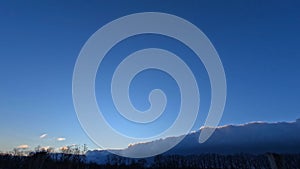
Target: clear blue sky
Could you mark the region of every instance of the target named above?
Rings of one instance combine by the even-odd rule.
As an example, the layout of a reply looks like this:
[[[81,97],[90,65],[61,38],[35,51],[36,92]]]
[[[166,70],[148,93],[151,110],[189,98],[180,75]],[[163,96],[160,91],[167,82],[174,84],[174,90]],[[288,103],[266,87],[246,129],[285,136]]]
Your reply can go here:
[[[76,116],[72,101],[72,77],[74,65],[80,50],[86,41],[94,32],[107,23],[122,16],[138,12],[163,12],[173,14],[188,20],[200,28],[208,37],[216,48],[223,63],[227,79],[228,91],[226,107],[220,125],[245,123],[252,121],[292,121],[300,117],[300,48],[300,3],[296,1],[271,1],[274,3],[258,1],[153,1],[113,1],[109,3],[98,1],[85,2],[81,1],[68,2],[56,1],[33,2],[27,1],[14,1],[0,2],[0,150],[6,151],[23,144],[27,144],[32,148],[38,145],[58,147],[71,144],[87,144],[92,148],[96,148],[82,130]],[[193,55],[188,49],[178,42],[166,37],[151,35],[144,35],[129,38],[116,46],[108,55],[118,55],[117,59],[107,58],[100,69],[96,83],[97,98],[108,98],[100,92],[109,92],[107,84],[99,81],[100,78],[108,78],[113,68],[121,58],[136,50],[147,47],[160,47],[171,51],[186,58],[186,62],[198,73],[197,78],[200,87],[201,97],[201,105],[200,114],[195,125],[194,130],[198,129],[203,124],[209,106],[210,98],[208,77],[200,61],[194,60],[186,55]],[[164,89],[171,99],[167,110],[171,115],[160,122],[160,127],[153,128],[147,132],[135,132],[134,128],[124,128],[119,121],[107,115],[108,119],[116,129],[133,136],[146,136],[159,132],[172,122],[179,102],[177,88],[173,80],[169,76],[158,71],[148,71],[135,78],[132,84],[132,96],[134,105],[138,108],[144,110],[149,106],[145,100],[148,91],[154,87],[159,87]],[[104,103],[99,103],[102,109],[113,110],[109,97]],[[48,135],[42,139],[38,138],[44,133]],[[67,138],[63,141],[57,141],[57,138]]]

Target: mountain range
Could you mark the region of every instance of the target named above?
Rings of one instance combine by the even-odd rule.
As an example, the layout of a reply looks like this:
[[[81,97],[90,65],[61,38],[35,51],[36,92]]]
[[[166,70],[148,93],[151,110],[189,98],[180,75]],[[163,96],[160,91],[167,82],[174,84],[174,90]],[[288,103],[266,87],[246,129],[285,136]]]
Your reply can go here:
[[[174,137],[170,137],[150,142],[134,144],[124,149],[116,150],[119,154],[128,153],[134,153],[138,155],[140,152],[145,151],[150,148],[158,148],[162,145],[170,143],[182,137],[185,137],[181,142],[171,149],[163,154],[166,155],[197,155],[210,153],[223,154],[232,154],[243,153],[258,154],[270,152],[275,153],[300,153],[300,119],[293,122],[279,122],[275,123],[255,122],[239,125],[229,125],[217,127],[213,135],[205,142],[200,144],[198,141],[199,137],[199,134],[205,130],[210,129],[209,127],[202,127],[200,130],[192,132],[184,136]],[[99,163],[104,163],[107,156],[112,154],[106,150],[95,150],[93,151],[88,151],[86,154],[88,161],[93,161]]]

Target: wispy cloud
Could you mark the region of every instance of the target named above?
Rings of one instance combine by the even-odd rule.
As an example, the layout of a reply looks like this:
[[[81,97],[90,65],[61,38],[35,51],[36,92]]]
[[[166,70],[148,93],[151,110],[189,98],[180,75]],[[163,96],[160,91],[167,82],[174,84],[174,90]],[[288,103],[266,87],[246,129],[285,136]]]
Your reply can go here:
[[[62,138],[58,138],[55,140],[60,141],[65,141],[67,139],[65,138],[64,138],[60,137]]]
[[[46,133],[41,135],[40,134],[40,139],[43,139],[48,136],[47,135]]]
[[[28,145],[24,144],[25,145],[20,145],[16,148],[23,149],[28,149],[30,147]]]

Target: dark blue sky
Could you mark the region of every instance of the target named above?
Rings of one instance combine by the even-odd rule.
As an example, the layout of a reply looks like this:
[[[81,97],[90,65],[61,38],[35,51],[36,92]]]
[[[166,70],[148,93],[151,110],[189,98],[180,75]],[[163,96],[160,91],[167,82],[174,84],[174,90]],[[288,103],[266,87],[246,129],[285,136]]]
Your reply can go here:
[[[86,2],[82,1],[66,2],[56,1],[34,2],[26,1],[0,2],[0,138],[0,150],[9,150],[24,143],[32,147],[37,145],[58,147],[70,144],[82,144],[87,143],[90,147],[95,148],[81,128],[76,116],[72,101],[72,77],[74,65],[81,48],[89,37],[97,30],[107,23],[122,16],[138,12],[164,12],[179,16],[191,22],[201,29],[211,41],[218,52],[226,73],[228,91],[226,107],[220,125],[244,123],[252,121],[292,121],[300,117],[300,68],[300,52],[299,48],[300,40],[300,3],[296,1],[239,1],[130,1],[126,2],[118,1],[107,2],[95,1]],[[167,38],[145,35],[145,37],[134,37],[123,42],[112,51],[111,55],[128,53],[140,48],[152,46],[164,48],[175,52],[183,53],[189,49],[179,50],[176,46],[181,45]],[[200,115],[194,129],[198,129],[203,124],[209,104],[209,83],[204,68],[198,68],[201,73],[196,80],[200,83],[201,105]],[[158,72],[147,72],[143,75],[150,79],[154,75],[165,77],[166,84],[173,83],[171,79]],[[138,108],[146,109],[148,104],[133,100]],[[143,88],[138,84],[143,81],[141,77],[137,77],[132,87]],[[135,135],[134,130],[124,130],[125,133]],[[38,137],[44,133],[49,134],[43,140]],[[107,89],[99,84],[99,91]],[[66,138],[66,141],[57,141],[57,138]],[[108,59],[106,63],[111,64],[114,60]],[[186,61],[195,64],[192,59]],[[167,90],[167,86],[159,86]],[[105,97],[98,93],[97,97]],[[177,99],[172,101],[176,105]],[[116,124],[116,128],[123,128]],[[167,119],[166,124],[171,123]],[[142,93],[140,97],[145,97]]]

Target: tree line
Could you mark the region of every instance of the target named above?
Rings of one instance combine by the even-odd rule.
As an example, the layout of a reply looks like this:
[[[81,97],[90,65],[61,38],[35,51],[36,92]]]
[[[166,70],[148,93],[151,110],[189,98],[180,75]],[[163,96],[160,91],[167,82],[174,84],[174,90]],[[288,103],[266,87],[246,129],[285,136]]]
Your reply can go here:
[[[191,169],[263,169],[272,169],[276,168],[295,169],[300,168],[300,154],[280,154],[268,153],[259,155],[245,154],[228,155],[214,154],[192,155],[183,156],[181,155],[158,155],[152,158],[142,159],[134,159],[122,157],[115,155],[110,155],[106,157],[106,164],[99,164],[92,162],[88,162],[84,154],[77,153],[53,153],[45,151],[35,151],[26,156],[22,156],[10,154],[0,154],[0,169],[118,169]]]

